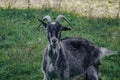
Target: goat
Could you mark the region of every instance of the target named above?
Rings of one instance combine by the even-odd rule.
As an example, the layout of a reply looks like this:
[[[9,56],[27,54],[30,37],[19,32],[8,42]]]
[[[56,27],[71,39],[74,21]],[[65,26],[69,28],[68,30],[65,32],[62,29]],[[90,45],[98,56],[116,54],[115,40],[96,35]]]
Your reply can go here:
[[[101,80],[101,78],[99,74],[99,67],[101,63],[100,60],[102,56],[103,55],[107,53],[109,54],[111,52],[105,48],[100,48],[95,45],[91,42],[85,39],[81,38],[77,38],[72,37],[66,38],[61,39],[61,32],[64,31],[70,30],[72,29],[61,25],[60,22],[62,19],[66,21],[69,25],[70,23],[67,19],[67,18],[62,15],[59,15],[56,20],[57,21],[53,22],[51,21],[51,17],[48,15],[44,17],[43,18],[41,21],[39,18],[39,20],[44,27],[46,28],[47,36],[49,42],[45,50],[45,53],[43,57],[42,64],[42,70],[44,74],[44,80],[52,80],[57,78],[61,80],[70,80],[70,79],[75,77],[76,76],[84,74],[83,75],[85,80]],[[49,21],[46,24],[45,20]]]

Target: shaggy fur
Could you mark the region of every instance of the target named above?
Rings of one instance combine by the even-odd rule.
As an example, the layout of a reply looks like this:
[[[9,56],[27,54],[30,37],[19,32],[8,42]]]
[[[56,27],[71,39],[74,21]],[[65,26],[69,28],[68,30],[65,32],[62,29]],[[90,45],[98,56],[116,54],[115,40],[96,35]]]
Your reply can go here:
[[[45,55],[44,56],[43,63],[42,65],[45,76],[44,80],[52,80],[54,78],[61,78],[61,80],[70,80],[71,77],[74,77],[79,75],[84,74],[84,78],[87,80],[101,80],[98,72],[99,71],[100,59],[100,52],[101,52],[98,47],[97,47],[91,42],[85,39],[79,38],[65,38],[64,40],[63,38],[59,44],[59,47],[57,49],[53,50],[50,46],[51,45],[48,45],[45,51],[46,51]]]
[[[73,37],[61,39],[61,32],[64,31],[70,30],[71,29],[65,26],[63,26],[58,22],[62,19],[65,19],[69,24],[69,22],[63,15],[59,15],[56,20],[56,22],[51,22],[51,17],[47,15],[41,20],[39,20],[44,26],[46,28],[47,36],[49,42],[45,50],[45,52],[42,63],[42,70],[44,74],[44,80],[56,80],[56,78],[59,78],[61,80],[70,80],[70,79],[80,75],[83,75],[84,79],[87,80],[101,80],[100,75],[99,77],[99,73],[100,59],[105,55],[109,55],[113,54],[112,52],[105,48],[100,48],[95,45],[91,42],[85,39],[81,38],[71,38]],[[47,19],[48,21],[48,23],[45,23],[44,20]]]

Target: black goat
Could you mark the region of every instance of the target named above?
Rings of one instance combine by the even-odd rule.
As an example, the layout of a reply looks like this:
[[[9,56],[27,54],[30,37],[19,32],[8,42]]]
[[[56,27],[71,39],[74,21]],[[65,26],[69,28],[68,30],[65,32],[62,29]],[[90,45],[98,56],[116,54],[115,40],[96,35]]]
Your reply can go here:
[[[52,80],[58,78],[61,80],[69,80],[74,77],[80,75],[84,75],[84,79],[87,80],[101,80],[100,75],[99,77],[99,72],[100,60],[102,56],[103,55],[107,53],[110,54],[112,53],[105,48],[100,48],[96,46],[91,42],[85,39],[81,38],[71,38],[73,37],[61,39],[61,32],[64,31],[70,30],[71,29],[65,26],[62,26],[60,23],[61,19],[62,19],[66,21],[70,24],[70,23],[63,15],[59,15],[56,20],[57,21],[53,22],[51,21],[51,17],[47,15],[41,20],[39,20],[44,26],[46,29],[47,33],[47,37],[49,42],[45,50],[45,52],[42,63],[42,70],[44,74],[44,80]],[[45,20],[48,20],[48,23],[45,22]]]

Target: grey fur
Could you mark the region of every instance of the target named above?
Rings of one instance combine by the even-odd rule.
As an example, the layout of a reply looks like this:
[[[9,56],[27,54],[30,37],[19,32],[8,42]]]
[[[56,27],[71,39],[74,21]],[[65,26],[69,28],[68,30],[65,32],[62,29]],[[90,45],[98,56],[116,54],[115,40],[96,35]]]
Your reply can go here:
[[[61,80],[69,80],[74,77],[80,75],[84,75],[84,79],[87,80],[101,80],[100,76],[99,75],[99,69],[101,56],[104,52],[106,50],[105,48],[103,52],[103,48],[100,48],[95,45],[91,42],[85,39],[81,38],[71,38],[73,37],[61,39],[61,31],[65,30],[65,31],[70,29],[66,27],[61,25],[59,22],[53,22],[49,23],[42,22],[45,27],[47,31],[47,35],[49,43],[48,44],[45,50],[45,53],[43,57],[42,64],[42,70],[44,74],[44,80],[56,80],[56,78],[59,78]]]

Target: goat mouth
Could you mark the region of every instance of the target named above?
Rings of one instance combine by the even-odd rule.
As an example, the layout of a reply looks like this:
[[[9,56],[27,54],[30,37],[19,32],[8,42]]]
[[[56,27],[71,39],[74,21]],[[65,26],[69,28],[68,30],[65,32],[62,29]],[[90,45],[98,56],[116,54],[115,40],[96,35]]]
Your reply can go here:
[[[57,44],[55,43],[51,45],[53,46],[51,47],[56,48]]]

